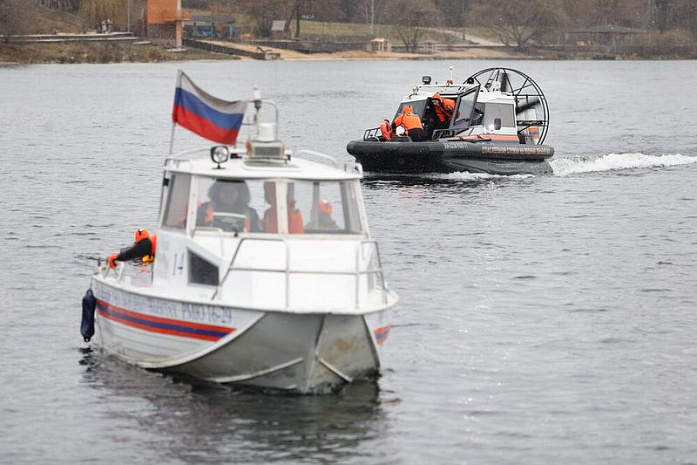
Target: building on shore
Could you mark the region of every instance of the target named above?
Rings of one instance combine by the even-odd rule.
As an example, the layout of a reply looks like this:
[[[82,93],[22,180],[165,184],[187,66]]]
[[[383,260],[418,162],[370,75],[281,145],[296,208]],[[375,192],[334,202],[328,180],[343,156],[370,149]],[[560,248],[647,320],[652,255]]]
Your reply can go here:
[[[150,41],[170,47],[179,48],[182,44],[182,32],[183,22],[191,18],[190,11],[181,9],[181,0],[147,0],[146,36]]]

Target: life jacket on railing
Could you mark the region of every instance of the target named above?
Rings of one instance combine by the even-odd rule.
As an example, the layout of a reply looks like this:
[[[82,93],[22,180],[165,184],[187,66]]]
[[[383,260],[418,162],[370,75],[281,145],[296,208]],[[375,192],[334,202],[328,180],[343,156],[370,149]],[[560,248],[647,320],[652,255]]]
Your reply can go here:
[[[138,259],[145,263],[154,261],[156,251],[157,239],[157,234],[150,235],[147,229],[139,229],[135,232],[134,239],[134,243],[130,246],[121,250],[118,254],[115,253],[110,255],[107,260],[109,268],[113,268],[116,266],[115,261],[128,261]]]

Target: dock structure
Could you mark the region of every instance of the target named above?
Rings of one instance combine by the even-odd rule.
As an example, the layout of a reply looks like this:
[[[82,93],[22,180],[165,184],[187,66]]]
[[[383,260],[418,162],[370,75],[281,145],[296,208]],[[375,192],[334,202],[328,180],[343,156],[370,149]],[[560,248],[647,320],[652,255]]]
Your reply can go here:
[[[276,52],[257,46],[255,50],[250,50],[249,47],[245,48],[233,43],[213,40],[184,39],[182,44],[188,47],[202,49],[210,52],[247,57],[259,60],[273,60],[280,59],[280,54]]]
[[[14,35],[6,37],[0,35],[0,41],[16,43],[45,43],[68,42],[133,42],[139,40],[132,33],[126,32],[114,32],[110,33],[100,33],[68,34],[63,33],[51,34]]]

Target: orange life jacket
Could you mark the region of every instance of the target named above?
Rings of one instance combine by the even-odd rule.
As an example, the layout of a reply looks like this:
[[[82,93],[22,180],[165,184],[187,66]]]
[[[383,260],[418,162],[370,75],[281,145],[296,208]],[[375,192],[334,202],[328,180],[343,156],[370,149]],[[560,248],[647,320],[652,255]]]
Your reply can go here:
[[[436,104],[435,107],[436,116],[441,123],[451,120],[455,107],[455,101],[451,99],[440,97],[434,97],[433,99],[434,103],[437,102],[441,104]]]
[[[292,234],[304,234],[304,225],[301,212],[288,205],[288,231]],[[277,212],[274,205],[265,211],[263,219],[264,228],[264,232],[269,233],[278,233],[278,225]]]
[[[423,129],[423,126],[419,116],[413,113],[403,113],[398,115],[394,122],[395,127],[402,125],[406,130],[408,136],[409,129]]]
[[[152,234],[149,238],[151,242],[151,249],[150,254],[143,256],[142,259],[143,262],[150,262],[154,261],[156,252],[157,240],[157,234]]]

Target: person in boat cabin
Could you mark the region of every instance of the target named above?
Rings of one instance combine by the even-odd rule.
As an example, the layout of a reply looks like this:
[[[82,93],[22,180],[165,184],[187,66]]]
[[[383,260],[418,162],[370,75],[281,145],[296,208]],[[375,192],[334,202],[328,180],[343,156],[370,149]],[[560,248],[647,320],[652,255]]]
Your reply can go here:
[[[427,140],[427,134],[423,127],[420,117],[414,113],[411,105],[405,105],[401,114],[396,117],[392,124],[393,130],[400,126],[404,128],[407,136],[414,142]]]
[[[433,103],[440,128],[448,126],[453,115],[455,107],[455,100],[442,97],[437,91],[431,99],[432,104]]]
[[[108,265],[111,269],[116,267],[116,261],[122,261],[140,260],[144,263],[148,263],[154,261],[157,239],[157,234],[150,235],[148,229],[139,229],[135,232],[134,239],[134,243],[130,246],[121,250],[118,254],[115,253],[110,255],[107,260]]]
[[[228,213],[244,215],[244,232],[262,232],[261,223],[258,214],[255,209],[249,206],[250,196],[249,189],[244,181],[228,180],[219,180],[214,182],[209,189],[208,194],[210,200],[200,205],[197,210],[197,226],[221,227],[222,217],[216,219],[216,213]]]
[[[319,200],[317,208],[318,208],[318,225],[320,229],[325,230],[336,230],[340,229],[336,222],[332,219],[333,208],[333,204],[326,200]]]
[[[265,201],[271,206],[265,211],[262,222],[264,228],[264,232],[269,233],[278,233],[278,224],[276,202],[276,187],[275,183],[271,181],[264,182],[264,189]],[[294,192],[294,184],[288,184],[287,201],[288,223],[288,231],[292,234],[304,234],[304,224],[301,212],[295,207]]]

